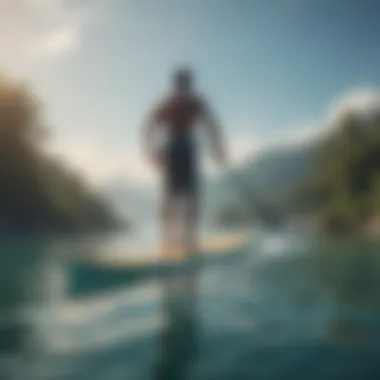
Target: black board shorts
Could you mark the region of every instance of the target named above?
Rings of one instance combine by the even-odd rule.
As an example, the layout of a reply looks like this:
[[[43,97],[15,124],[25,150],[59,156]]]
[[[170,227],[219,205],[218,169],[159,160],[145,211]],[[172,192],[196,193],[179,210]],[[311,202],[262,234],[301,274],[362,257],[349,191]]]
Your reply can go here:
[[[165,190],[167,195],[192,196],[196,196],[198,189],[198,169],[195,145],[194,139],[189,134],[178,134],[170,137],[167,143],[165,151],[165,177],[164,181]]]

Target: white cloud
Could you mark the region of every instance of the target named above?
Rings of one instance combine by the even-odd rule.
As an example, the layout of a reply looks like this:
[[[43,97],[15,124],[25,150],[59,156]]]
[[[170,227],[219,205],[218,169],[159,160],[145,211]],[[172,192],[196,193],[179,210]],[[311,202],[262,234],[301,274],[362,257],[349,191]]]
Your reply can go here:
[[[3,65],[2,69],[19,72],[26,71],[33,65],[58,57],[62,57],[62,53],[68,53],[79,47],[83,35],[104,13],[111,0],[90,0],[78,2],[63,0],[0,0],[0,61]]]
[[[154,184],[155,178],[155,172],[151,166],[145,161],[137,147],[133,146],[127,146],[121,150],[116,150],[109,147],[102,143],[102,139],[93,136],[77,136],[72,138],[52,142],[47,148],[49,152],[59,156],[69,165],[84,174],[90,181],[96,185],[115,180],[127,183],[133,182],[137,184],[148,185]]]
[[[253,135],[243,134],[239,134],[231,137],[227,142],[228,142],[229,153],[232,163],[236,164],[240,163],[248,157],[253,156],[257,154],[263,149],[264,145],[264,141],[258,138]]]
[[[64,28],[62,29],[58,29],[45,36],[41,37],[41,40],[35,41],[31,47],[31,53],[40,58],[49,58],[58,57],[65,53],[79,46],[79,42],[77,33],[76,29]]]
[[[348,93],[344,96],[340,98],[334,100],[331,104],[329,108],[329,120],[332,124],[337,122],[348,113],[354,113],[359,116],[365,117],[370,117],[374,114],[378,114],[380,109],[380,92],[375,89],[367,88],[363,88]]]
[[[258,138],[253,134],[243,133],[245,134],[235,134],[227,138],[225,142],[229,161],[229,168],[240,164],[248,158],[251,158],[258,154],[264,147],[263,141]],[[219,168],[217,164],[212,159],[212,154],[206,156],[204,162],[204,169],[207,176],[212,177],[216,176],[219,172]]]
[[[321,119],[321,121],[295,129],[290,133],[284,135],[279,134],[268,140],[265,145],[289,145],[308,144],[324,136],[329,133],[338,126],[342,119],[348,114],[353,114],[365,121],[370,121],[371,117],[380,115],[380,91],[369,88],[360,88],[348,92],[334,99],[327,108],[326,114]]]

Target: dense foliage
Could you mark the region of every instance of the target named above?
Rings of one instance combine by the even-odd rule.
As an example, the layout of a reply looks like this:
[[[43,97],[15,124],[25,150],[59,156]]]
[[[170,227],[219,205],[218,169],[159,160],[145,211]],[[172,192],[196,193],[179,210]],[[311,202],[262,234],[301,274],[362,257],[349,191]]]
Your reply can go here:
[[[248,216],[261,224],[271,224],[295,216],[313,221],[323,230],[333,232],[349,232],[358,231],[364,228],[380,228],[380,112],[347,112],[336,120],[326,134],[306,146],[264,154],[261,158],[243,168],[240,177],[244,182],[235,181],[235,191],[242,188],[234,202],[228,199],[223,202],[216,216],[217,221],[222,224],[245,222]],[[374,222],[379,225],[374,227]]]
[[[4,233],[27,231],[83,231],[106,228],[116,225],[118,221],[111,210],[105,199],[91,190],[84,180],[57,159],[46,153],[43,147],[48,137],[48,131],[41,118],[41,105],[25,85],[0,77],[0,230]]]
[[[295,205],[300,210],[318,215],[323,228],[333,231],[354,231],[366,225],[371,219],[376,217],[380,212],[380,117],[376,114],[366,117],[349,112],[340,121],[338,127],[326,142],[320,147],[315,167],[307,178],[298,189],[293,199],[296,200]]]

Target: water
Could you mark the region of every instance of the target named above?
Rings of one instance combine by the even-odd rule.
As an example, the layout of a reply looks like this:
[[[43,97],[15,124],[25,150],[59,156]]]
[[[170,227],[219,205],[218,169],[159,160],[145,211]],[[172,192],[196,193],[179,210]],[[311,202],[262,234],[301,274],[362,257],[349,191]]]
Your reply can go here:
[[[379,352],[380,262],[377,245],[342,241],[322,241],[288,232],[280,234],[256,233],[247,247],[230,255],[205,260],[200,270],[197,293],[181,293],[177,300],[168,299],[167,289],[176,290],[192,277],[175,268],[168,275],[155,271],[134,273],[135,280],[131,282],[131,271],[87,295],[78,291],[69,291],[77,263],[66,254],[81,250],[77,242],[59,241],[38,241],[20,242],[3,247],[2,303],[1,362],[4,378],[23,379],[111,379],[176,379],[232,379],[374,379],[380,377]]]

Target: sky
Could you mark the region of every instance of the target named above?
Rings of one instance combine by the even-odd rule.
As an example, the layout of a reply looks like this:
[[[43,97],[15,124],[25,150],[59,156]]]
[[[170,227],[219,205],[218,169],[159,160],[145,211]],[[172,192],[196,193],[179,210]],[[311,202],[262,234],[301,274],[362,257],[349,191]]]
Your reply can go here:
[[[319,133],[333,116],[348,107],[365,107],[379,100],[380,76],[380,48],[378,44],[380,1],[374,0],[75,0],[0,0],[0,72],[24,78],[43,101],[43,113],[52,131],[51,149],[82,170],[97,184],[116,180],[147,186],[157,179],[139,152],[140,127],[148,109],[169,87],[170,71],[179,64],[191,65],[196,71],[198,88],[208,99],[221,120],[233,161],[238,162],[276,141],[304,141]]]

